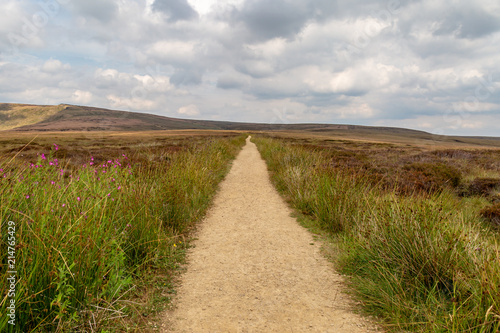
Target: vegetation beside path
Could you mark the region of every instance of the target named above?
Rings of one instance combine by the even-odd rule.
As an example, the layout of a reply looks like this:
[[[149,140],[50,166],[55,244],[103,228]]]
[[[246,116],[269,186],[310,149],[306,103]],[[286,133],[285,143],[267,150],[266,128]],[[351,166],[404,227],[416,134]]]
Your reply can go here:
[[[374,144],[333,140],[316,142],[272,138],[260,136],[253,139],[267,163],[275,185],[294,208],[308,220],[308,224],[331,236],[336,250],[333,258],[339,270],[350,277],[348,281],[356,298],[361,301],[363,310],[382,319],[388,331],[437,332],[497,332],[500,328],[500,251],[497,221],[500,177],[499,152],[491,150],[425,150],[381,144]],[[478,189],[482,183],[494,184]]]
[[[177,137],[156,135],[142,138],[138,135],[118,137],[93,137],[76,135],[62,136],[55,142],[45,135],[25,145],[22,138],[1,141],[0,180],[1,261],[0,284],[2,290],[0,332],[16,332],[141,331],[150,330],[148,317],[154,315],[158,303],[165,304],[170,296],[173,271],[183,259],[186,246],[185,235],[203,215],[210,204],[218,184],[229,170],[229,165],[245,142],[245,136],[227,135]],[[15,326],[8,324],[7,312],[11,299],[15,300]],[[13,298],[8,295],[10,283],[7,279],[13,269],[17,271]],[[15,262],[8,261],[8,257],[15,257]]]

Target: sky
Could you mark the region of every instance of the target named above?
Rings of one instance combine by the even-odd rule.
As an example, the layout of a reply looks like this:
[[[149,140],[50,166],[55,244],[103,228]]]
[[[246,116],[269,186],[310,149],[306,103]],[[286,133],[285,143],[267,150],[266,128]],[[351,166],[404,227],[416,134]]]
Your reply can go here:
[[[205,0],[1,0],[0,11],[4,14],[0,23],[0,102],[43,104],[76,104],[184,118],[269,123],[325,123],[401,127],[448,135],[500,136],[500,1],[496,0]]]

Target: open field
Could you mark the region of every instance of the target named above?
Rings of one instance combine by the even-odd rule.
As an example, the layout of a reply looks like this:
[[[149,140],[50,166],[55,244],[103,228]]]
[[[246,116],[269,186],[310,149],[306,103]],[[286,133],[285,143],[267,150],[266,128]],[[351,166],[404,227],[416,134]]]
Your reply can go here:
[[[2,252],[1,288],[7,291],[8,256],[15,255],[18,280],[16,287],[16,312],[23,331],[75,331],[108,330],[155,331],[156,316],[175,294],[174,277],[188,247],[190,232],[209,207],[217,185],[228,171],[228,165],[244,143],[244,135],[238,131],[202,130],[185,129],[172,131],[4,131],[0,133],[0,218],[2,222],[1,249],[9,249],[9,221],[16,223],[14,251]],[[500,263],[498,242],[500,222],[500,149],[496,138],[477,138],[427,137],[428,133],[415,131],[341,126],[325,130],[311,125],[305,130],[257,131],[255,140],[271,172],[274,183],[307,225],[331,240],[328,252],[341,272],[349,276],[349,285],[367,313],[381,317],[388,331],[496,331],[499,327]],[[5,292],[0,307],[5,314],[8,299]],[[8,317],[1,317],[0,330],[5,328]]]
[[[438,148],[418,141],[413,145],[400,139],[393,142],[369,142],[369,138],[353,140],[328,137],[318,138],[298,133],[278,134],[263,134],[254,140],[267,163],[276,186],[298,213],[307,226],[331,240],[327,249],[338,269],[350,277],[349,284],[366,312],[382,318],[388,331],[443,332],[497,332],[500,327],[500,250],[499,246],[500,188],[500,150],[459,143],[439,144]]]
[[[167,304],[174,291],[171,285],[175,271],[185,252],[187,235],[209,206],[217,186],[228,170],[228,165],[244,143],[244,136],[235,133],[192,132],[165,132],[145,133],[45,133],[38,135],[31,133],[6,134],[0,136],[0,218],[2,222],[0,286],[3,292],[0,310],[5,315],[11,298],[7,298],[9,270],[17,270],[15,289],[16,332],[49,331],[99,331],[103,329],[137,331],[143,332],[152,329],[151,318]],[[0,331],[7,332],[13,327],[7,324],[8,316],[0,317]]]
[[[72,131],[80,131],[84,135],[91,133],[106,131],[110,133],[129,132],[152,132],[170,130],[201,130],[271,132],[278,136],[301,138],[305,140],[353,140],[364,142],[394,143],[432,147],[446,146],[469,147],[500,147],[500,137],[468,137],[435,135],[423,131],[389,127],[381,127],[335,124],[321,124],[307,123],[303,124],[261,123],[243,123],[239,122],[181,119],[143,113],[122,111],[83,106],[69,105],[64,104],[51,106],[31,105],[0,103],[0,130],[11,130],[4,135],[13,135],[17,132],[49,132],[58,133]]]

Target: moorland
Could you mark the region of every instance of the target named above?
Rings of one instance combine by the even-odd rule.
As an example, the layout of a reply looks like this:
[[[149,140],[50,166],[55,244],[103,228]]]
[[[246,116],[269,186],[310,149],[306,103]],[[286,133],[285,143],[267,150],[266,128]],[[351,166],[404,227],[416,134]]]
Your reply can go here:
[[[19,278],[16,285],[16,313],[20,331],[154,331],[158,316],[176,294],[175,282],[194,230],[209,208],[219,183],[225,176],[248,135],[252,136],[268,166],[273,183],[295,211],[298,219],[324,242],[325,252],[339,271],[347,277],[346,290],[360,302],[360,310],[378,318],[386,331],[445,332],[496,332],[500,326],[500,250],[498,246],[500,219],[500,138],[436,136],[425,132],[404,129],[322,124],[253,124],[187,120],[68,105],[46,106],[2,104],[0,111],[0,217],[2,223],[0,284],[3,292],[0,308],[4,314],[7,306],[8,221],[15,222],[15,267]],[[1,316],[0,331],[6,329],[8,317]]]

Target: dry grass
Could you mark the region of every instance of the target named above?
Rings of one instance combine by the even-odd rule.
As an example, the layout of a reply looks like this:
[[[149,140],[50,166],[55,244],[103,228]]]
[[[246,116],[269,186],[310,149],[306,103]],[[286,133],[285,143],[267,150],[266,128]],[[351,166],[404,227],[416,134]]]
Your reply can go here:
[[[11,104],[0,104],[0,131],[12,129],[17,127],[35,124],[45,120],[61,111],[64,106],[41,106],[33,105]]]

